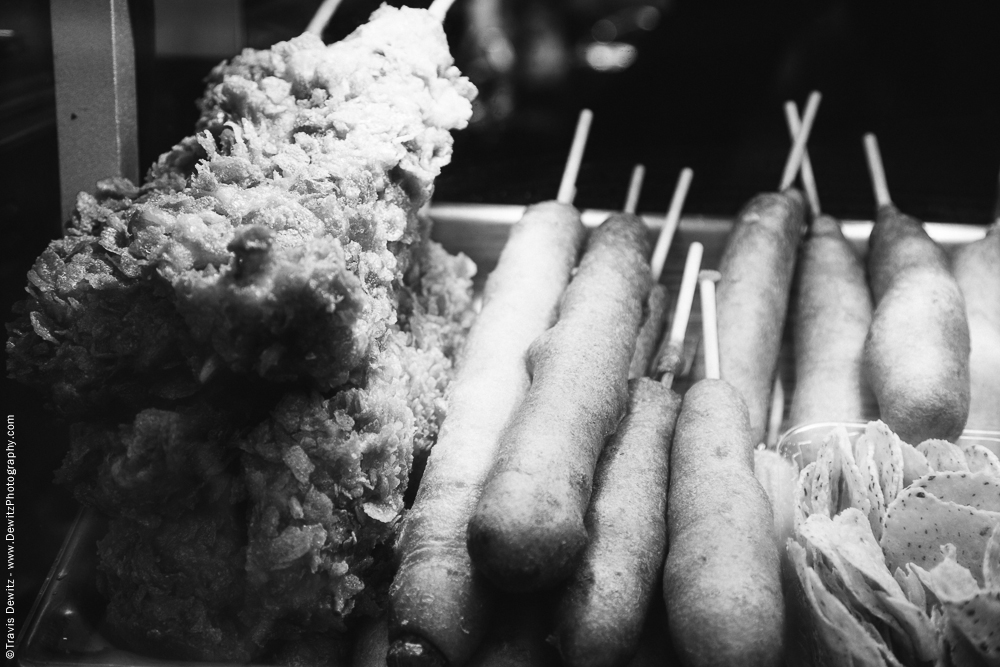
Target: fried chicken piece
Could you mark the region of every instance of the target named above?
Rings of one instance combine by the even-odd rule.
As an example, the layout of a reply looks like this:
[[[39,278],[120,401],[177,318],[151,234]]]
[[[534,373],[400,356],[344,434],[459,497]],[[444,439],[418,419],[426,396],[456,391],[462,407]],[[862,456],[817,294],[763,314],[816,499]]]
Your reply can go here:
[[[466,125],[475,88],[453,66],[441,26],[423,10],[383,8],[349,38],[328,46],[307,34],[264,51],[248,51],[215,69],[202,108],[201,132],[162,157],[142,189],[122,187],[115,197],[81,203],[69,232],[104,250],[107,278],[101,290],[137,289],[152,291],[165,281],[175,311],[182,316],[202,364],[214,356],[234,372],[251,372],[279,382],[308,376],[320,390],[337,387],[364,363],[395,321],[395,300],[415,242],[422,241],[426,230],[416,211],[429,199],[435,177],[451,157],[451,130]],[[81,287],[77,283],[55,292],[50,284],[72,270],[57,263],[80,251],[55,241],[35,272],[47,273],[12,333],[13,374],[23,377],[46,375],[42,381],[60,384],[59,372],[81,368],[87,380],[68,387],[71,394],[89,393],[100,373],[85,340],[57,336],[45,326],[58,313],[60,331],[87,326],[85,313],[59,307]],[[72,354],[56,349],[39,350],[36,337],[55,345],[69,342]],[[147,319],[154,331],[159,320],[177,321],[173,312]],[[91,212],[111,199],[118,205],[115,210]],[[106,346],[112,334],[104,334],[91,349]]]
[[[389,579],[371,576],[377,550],[387,550],[393,539],[412,458],[413,418],[398,365],[371,369],[366,387],[343,390],[326,399],[318,395],[291,394],[282,401],[270,417],[241,444],[246,453],[243,459],[250,510],[247,565],[250,596],[260,601],[269,616],[314,631],[347,628],[342,621],[360,601],[370,612],[379,608]]]
[[[183,319],[169,301],[170,286],[157,279],[152,264],[133,255],[120,243],[128,228],[121,214],[138,192],[126,182],[109,181],[100,183],[96,197],[81,192],[75,214],[76,224],[65,237],[52,242],[29,271],[27,290],[31,298],[14,306],[19,318],[8,324],[8,371],[11,377],[47,392],[55,409],[70,419],[115,411],[116,407],[134,410],[164,400],[175,400],[191,395],[198,390],[197,372],[203,361]]]
[[[344,631],[353,617],[380,612],[392,570],[391,548],[415,451],[426,452],[437,436],[455,356],[471,322],[471,262],[428,240],[429,224],[417,211],[431,196],[434,178],[451,156],[450,130],[465,126],[475,90],[453,65],[440,23],[423,10],[382,8],[352,36],[328,47],[309,34],[263,51],[248,51],[213,71],[197,133],[160,158],[140,188],[120,178],[102,182],[94,195],[81,195],[65,239],[51,243],[29,276],[29,299],[10,328],[8,369],[14,376],[45,388],[76,425],[70,454],[60,474],[84,501],[112,515],[112,529],[100,546],[102,586],[109,599],[107,625],[135,649],[188,659],[245,660],[280,654],[280,642]]]

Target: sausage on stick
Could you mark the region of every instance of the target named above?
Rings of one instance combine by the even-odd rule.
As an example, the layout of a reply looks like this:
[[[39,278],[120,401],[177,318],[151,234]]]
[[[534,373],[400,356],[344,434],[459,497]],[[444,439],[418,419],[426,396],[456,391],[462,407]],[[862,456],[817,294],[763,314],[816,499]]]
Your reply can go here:
[[[707,378],[693,385],[684,395],[671,452],[669,497],[667,506],[668,546],[663,585],[670,637],[674,648],[688,667],[719,665],[782,665],[784,612],[778,549],[774,535],[771,506],[753,471],[755,443],[746,406],[738,390],[718,376],[721,351],[716,348],[714,283],[717,273],[702,271],[701,290]]]
[[[533,381],[524,401],[501,438],[500,453],[468,528],[468,549],[476,568],[498,587],[509,592],[536,590],[553,586],[571,575],[588,538],[584,518],[591,495],[594,469],[605,441],[616,429],[626,407],[628,372],[650,285],[647,230],[643,221],[633,214],[615,213],[591,233],[575,276],[563,295],[558,322],[534,342],[528,354]]]
[[[837,220],[821,212],[810,165],[804,153],[802,167],[802,181],[814,216],[798,261],[798,284],[794,332],[795,382],[789,419],[792,426],[814,423],[859,421],[873,417],[867,408],[874,403],[863,372],[864,342],[871,324],[873,307],[862,260],[844,236]],[[794,102],[787,102],[786,113],[789,129],[793,136],[798,133],[800,124]]]
[[[921,222],[900,212],[891,202],[875,137],[869,133],[864,142],[878,206],[877,216],[869,241],[868,269],[875,309],[864,351],[865,369],[879,407],[881,419],[906,442],[919,443],[930,438],[954,440],[961,435],[968,417],[970,397],[969,328],[962,293],[951,271],[946,253],[927,234]]]
[[[749,412],[754,442],[762,442],[765,436],[772,383],[776,369],[798,246],[805,224],[805,203],[800,193],[789,187],[797,172],[820,97],[814,92],[808,102],[803,123],[792,149],[778,193],[757,194],[741,211],[728,238],[719,266],[722,277],[718,286],[718,313],[721,377],[735,387],[744,398]]]
[[[602,452],[595,475],[594,490],[585,523],[590,538],[580,564],[562,596],[557,613],[553,642],[569,667],[610,667],[623,664],[636,652],[643,625],[658,582],[666,547],[666,504],[669,479],[669,452],[681,399],[670,387],[672,376],[666,376],[663,383],[644,377],[630,381],[629,411]],[[696,282],[703,250],[700,243],[692,243],[686,261],[681,290],[691,291]],[[674,321],[687,320],[683,302],[679,302]]]
[[[528,390],[530,380],[526,362],[529,345],[555,322],[560,298],[578,258],[586,234],[578,212],[571,204],[572,188],[590,121],[590,111],[583,111],[564,181],[571,185],[561,189],[566,200],[533,204],[513,228],[495,269],[486,282],[482,309],[469,333],[456,376],[449,391],[449,411],[432,452],[412,509],[407,514],[397,548],[402,560],[390,591],[391,626],[390,665],[440,665],[465,663],[479,645],[489,625],[491,591],[474,569],[466,548],[466,529],[488,474],[496,458],[500,434]]]

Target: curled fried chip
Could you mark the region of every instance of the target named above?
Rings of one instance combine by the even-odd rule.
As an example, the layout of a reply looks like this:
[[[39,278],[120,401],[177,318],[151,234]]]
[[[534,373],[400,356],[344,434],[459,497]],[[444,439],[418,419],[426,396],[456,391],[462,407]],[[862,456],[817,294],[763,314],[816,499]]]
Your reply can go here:
[[[860,461],[858,450],[862,448],[870,449],[873,459],[878,470],[878,478],[883,498],[886,505],[892,502],[904,487],[904,465],[901,441],[897,435],[882,421],[871,421],[866,426],[865,432],[859,439],[855,446],[855,458]]]
[[[914,482],[911,488],[921,488],[930,493],[940,500],[968,506],[977,509],[1000,513],[1000,478],[993,477],[989,472],[971,472],[947,471],[927,475]]]
[[[884,557],[873,535],[867,518],[857,508],[849,508],[832,519],[820,514],[811,515],[800,528],[799,535],[825,587],[845,605],[862,619],[871,621],[881,631],[888,631],[901,654],[921,656],[921,660],[933,655],[936,643],[927,643],[926,634],[931,624],[922,611],[910,602],[885,565]]]
[[[831,658],[830,663],[837,665],[856,665],[860,667],[890,665],[894,667],[900,664],[876,631],[872,630],[853,615],[843,603],[825,587],[821,579],[814,569],[808,565],[805,548],[789,539],[787,550],[810,607],[818,636]]]
[[[942,557],[939,563],[929,570],[923,568],[912,563],[908,564],[907,568],[918,577],[922,584],[941,602],[954,602],[970,598],[981,589],[975,578],[968,568],[959,564],[956,559],[956,548],[951,543],[940,548]]]
[[[809,546],[822,553],[841,574],[847,582],[856,578],[855,573],[860,574],[866,585],[904,599],[905,595],[888,568],[882,550],[872,533],[866,516],[855,508],[849,508],[831,519],[820,514],[810,516],[800,528],[799,536]]]
[[[946,615],[951,623],[958,628],[980,655],[987,659],[992,664],[1000,663],[1000,591],[979,591],[970,598],[959,602],[945,603]]]
[[[932,567],[943,561],[941,545],[954,544],[957,562],[970,570],[978,581],[982,582],[982,563],[987,541],[994,527],[1000,520],[1000,513],[974,509],[968,506],[941,500],[923,488],[909,487],[900,494],[888,508],[885,528],[880,543],[890,569],[905,567],[908,562],[924,568]]]
[[[867,517],[870,523],[872,532],[876,539],[880,538],[884,527],[886,502],[885,502],[879,477],[879,472],[872,447],[868,446],[867,437],[863,435],[859,439],[862,444],[861,448],[856,448],[857,465],[869,507]]]
[[[987,589],[996,591],[1000,591],[1000,525],[994,528],[989,538],[985,549],[983,565],[983,574],[984,584]]]
[[[932,471],[970,471],[965,456],[961,448],[954,444],[945,440],[935,439],[929,439],[917,445],[916,449],[924,455]]]
[[[900,440],[900,447],[903,463],[903,483],[904,487],[908,486],[915,480],[928,474],[932,471],[926,457],[912,445]]]
[[[975,472],[985,472],[1000,479],[1000,458],[990,450],[978,444],[964,444],[959,446],[961,447],[970,471]]]
[[[924,588],[915,572],[909,569],[897,568],[894,572],[894,577],[909,601],[922,610],[927,608],[927,602]]]
[[[992,664],[1000,663],[1000,590],[982,590],[970,571],[955,561],[956,550],[951,544],[941,548],[945,559],[930,571],[911,565],[912,569],[931,593],[940,601],[945,621],[950,626],[946,635],[953,655],[960,655],[969,648]],[[998,529],[994,529],[994,535],[998,534]],[[995,547],[991,544],[987,551]]]
[[[888,610],[905,632],[905,645],[911,655],[919,662],[932,662],[939,653],[939,642],[936,629],[930,619],[924,612],[925,606],[917,605],[908,599],[891,596],[882,592],[875,592],[884,608]]]
[[[794,509],[794,525],[796,530],[807,517],[812,514],[812,507],[811,503],[812,491],[812,484],[816,466],[816,462],[811,462],[800,471],[796,485]]]
[[[836,426],[825,439],[816,461],[816,467],[812,474],[812,492],[811,497],[812,513],[822,513],[829,517],[846,508],[853,507],[860,510],[867,517],[872,510],[863,476],[854,459],[853,449],[846,429],[842,426]]]

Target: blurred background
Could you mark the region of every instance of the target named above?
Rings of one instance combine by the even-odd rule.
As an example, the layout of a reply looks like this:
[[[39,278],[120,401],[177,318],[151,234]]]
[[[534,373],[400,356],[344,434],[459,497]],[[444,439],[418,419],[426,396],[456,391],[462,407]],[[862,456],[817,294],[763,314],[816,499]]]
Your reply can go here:
[[[878,133],[893,198],[902,209],[925,220],[985,225],[994,219],[1000,166],[1000,4],[993,0],[941,2],[833,0],[458,0],[444,24],[458,65],[481,89],[471,127],[457,134],[453,162],[438,180],[435,201],[525,204],[554,197],[579,108],[593,108],[595,119],[578,184],[577,205],[589,208],[620,208],[633,163],[645,163],[648,172],[639,212],[663,213],[680,168],[690,165],[696,173],[686,207],[688,213],[730,217],[756,192],[776,188],[790,143],[781,106],[789,98],[803,105],[811,89],[824,94],[809,146],[824,211],[846,219],[871,219],[874,206],[860,140],[864,131]],[[134,38],[140,172],[193,129],[204,78],[214,65],[244,48],[264,48],[303,32],[321,0],[131,0],[128,4]],[[8,321],[12,303],[22,297],[26,270],[61,226],[50,4],[43,0],[5,0],[0,5],[0,213],[4,233],[3,310]],[[75,514],[73,499],[51,481],[66,446],[65,426],[52,420],[29,390],[4,380],[6,414],[17,416],[17,632]],[[340,39],[366,20],[379,3],[373,0],[344,0],[323,35],[327,42]]]

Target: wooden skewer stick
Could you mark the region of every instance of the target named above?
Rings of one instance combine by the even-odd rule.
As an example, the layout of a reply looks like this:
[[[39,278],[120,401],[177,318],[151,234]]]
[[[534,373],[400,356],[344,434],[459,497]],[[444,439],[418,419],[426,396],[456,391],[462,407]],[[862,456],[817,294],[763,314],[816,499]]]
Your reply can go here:
[[[715,283],[722,278],[720,272],[712,270],[704,270],[699,273],[699,291],[702,309],[703,344],[705,356],[705,370],[706,378],[713,379],[720,379],[720,366]]]
[[[877,140],[874,134],[869,133],[864,136],[864,145],[868,167],[877,204],[879,208],[892,204],[888,188],[883,164]]]
[[[821,97],[820,92],[814,91],[809,97],[802,120],[802,124],[793,144],[791,151],[788,156],[778,191],[783,191],[792,185],[798,172],[807,141],[817,112]]]
[[[635,214],[645,175],[645,167],[641,164],[636,164],[632,171],[628,190],[625,204],[623,209],[624,213]]]
[[[693,171],[689,168],[684,168],[681,172],[675,187],[672,200],[656,243],[651,259],[651,266],[654,282],[659,283],[665,262],[680,220],[681,213],[693,176]]]
[[[813,216],[819,216],[821,212],[815,180],[808,151],[804,148],[802,156],[800,173],[802,182]],[[801,122],[798,115],[797,107],[794,101],[787,101],[785,105],[785,114],[788,127],[792,140],[796,138],[801,129]]]
[[[704,249],[703,245],[698,242],[692,242],[689,247],[684,268],[677,302],[666,349],[665,356],[673,361],[660,380],[663,385],[670,388],[676,375],[682,370],[684,341],[692,307]]]
[[[772,394],[771,407],[769,415],[766,443],[769,448],[774,449],[777,444],[784,415],[785,394],[783,382],[780,375],[776,375],[773,385]]]
[[[314,34],[318,36],[323,32],[342,0],[324,0],[319,7],[311,19],[305,32]]]
[[[569,155],[564,170],[557,197],[558,202],[566,204],[572,204],[575,197],[575,185],[593,117],[592,111],[584,108],[580,113]],[[434,0],[437,2],[442,0]]]
[[[440,21],[443,22],[446,15],[455,0],[433,0],[433,1],[427,10]]]

